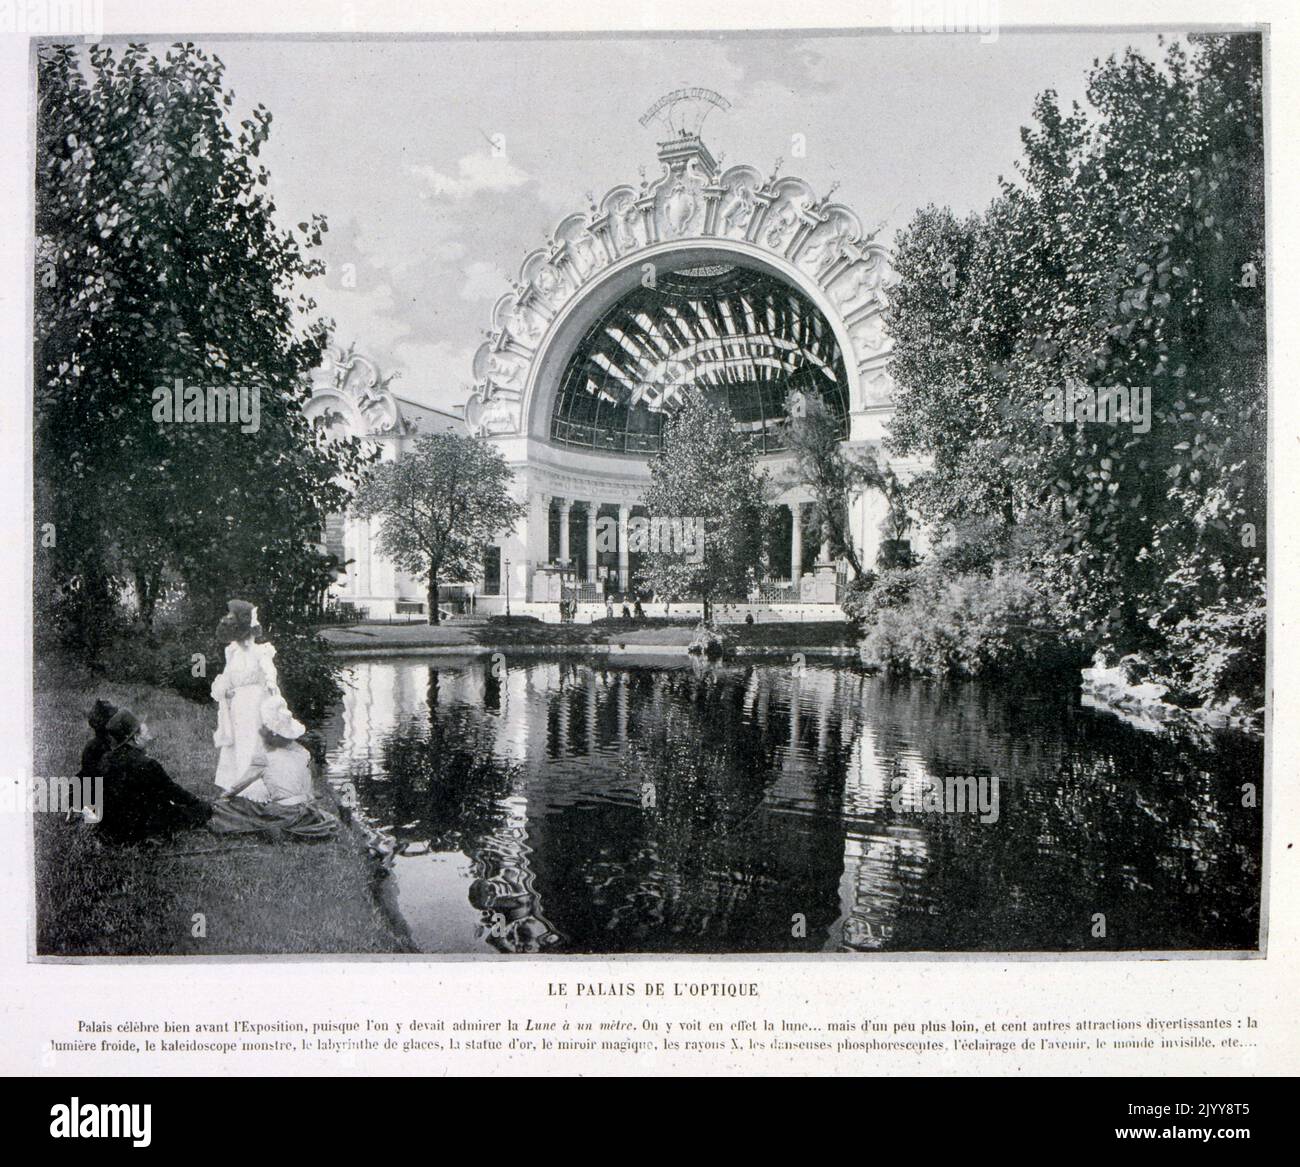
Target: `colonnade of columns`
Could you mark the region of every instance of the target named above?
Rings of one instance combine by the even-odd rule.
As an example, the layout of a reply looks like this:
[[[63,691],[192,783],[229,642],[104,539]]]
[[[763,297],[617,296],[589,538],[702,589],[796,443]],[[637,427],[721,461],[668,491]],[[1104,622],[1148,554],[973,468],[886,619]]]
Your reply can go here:
[[[574,506],[580,507],[585,513],[586,535],[585,577],[588,583],[597,583],[597,526],[599,510],[602,505],[598,500],[586,500],[556,497],[559,521],[558,563],[572,562],[571,527]],[[617,529],[617,556],[618,586],[622,591],[630,587],[630,566],[628,529],[633,507],[631,503],[619,502],[618,506]],[[790,574],[796,586],[801,574],[803,555],[802,502],[781,504],[790,512],[791,520],[790,555]],[[828,548],[822,547],[822,559],[828,558]]]
[[[559,541],[557,561],[566,564],[572,561],[571,525],[575,506],[585,513],[586,531],[585,580],[590,583],[597,583],[597,566],[598,516],[602,503],[597,500],[587,500],[556,497],[559,521]],[[626,503],[618,503],[617,545],[619,587],[624,589],[628,586],[629,566],[628,528],[633,505]]]

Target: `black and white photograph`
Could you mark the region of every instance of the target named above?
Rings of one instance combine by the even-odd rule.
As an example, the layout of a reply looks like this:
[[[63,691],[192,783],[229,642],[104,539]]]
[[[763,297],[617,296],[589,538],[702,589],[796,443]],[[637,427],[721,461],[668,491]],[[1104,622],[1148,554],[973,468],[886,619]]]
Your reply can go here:
[[[1003,27],[996,4],[893,4],[891,27],[398,35],[356,27],[328,34],[40,35],[30,41],[31,612],[33,777],[6,795],[31,821],[31,958],[478,958],[682,958],[1159,960],[1257,958],[1267,952],[1270,284],[1267,111],[1268,29],[1254,24]]]

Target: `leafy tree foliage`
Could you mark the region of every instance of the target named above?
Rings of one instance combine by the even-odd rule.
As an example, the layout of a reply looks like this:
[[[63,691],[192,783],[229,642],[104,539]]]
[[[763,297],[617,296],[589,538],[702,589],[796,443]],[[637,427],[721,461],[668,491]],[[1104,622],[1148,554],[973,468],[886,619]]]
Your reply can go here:
[[[731,415],[698,395],[690,395],[665,424],[663,448],[650,465],[651,480],[644,503],[652,518],[703,520],[704,536],[702,552],[683,548],[651,549],[641,573],[642,580],[659,594],[670,598],[698,596],[704,603],[704,618],[708,622],[715,597],[747,594],[760,566],[768,519],[766,500],[767,479],[748,440],[736,433]]]
[[[1038,98],[1034,124],[1021,132],[1026,156],[989,209],[964,220],[930,206],[897,239],[898,288],[890,309],[899,399],[890,445],[894,452],[928,454],[934,467],[915,484],[914,503],[939,528],[991,518],[1010,528],[1034,516],[1042,539],[1034,554],[1035,575],[1074,615],[1075,630],[1121,652],[1167,650],[1174,629],[1217,607],[1263,610],[1265,510],[1265,304],[1261,40],[1253,35],[1194,36],[1191,53],[1174,43],[1159,64],[1132,51],[1093,65],[1087,91],[1089,106],[1063,112],[1051,91]],[[1053,422],[1045,406],[1052,393],[1150,392],[1150,425],[1071,420]],[[1262,630],[1261,620],[1219,621],[1220,630]],[[1262,661],[1262,639],[1237,646]]]
[[[852,501],[864,489],[886,490],[886,478],[872,450],[852,450],[845,446],[839,422],[819,397],[802,395],[789,409],[788,448],[793,465],[787,476],[787,484],[807,486],[814,495],[817,525],[832,558],[847,561],[857,580],[863,578],[872,565],[862,563],[851,534],[850,509]]]
[[[107,625],[119,599],[130,599],[146,629],[169,592],[186,595],[205,624],[216,617],[230,594],[257,595],[271,625],[308,616],[333,568],[319,546],[325,516],[346,504],[348,483],[368,457],[356,441],[333,439],[310,425],[300,412],[330,328],[301,287],[322,269],[305,255],[327,228],[322,217],[281,230],[258,156],[270,133],[271,113],[260,106],[234,126],[234,95],[223,87],[223,64],[185,43],[159,57],[140,44],[123,48],[47,46],[39,56],[36,165],[35,376],[36,521],[53,539],[38,543],[37,609],[79,645]],[[252,433],[235,424],[155,420],[155,388],[234,388],[258,396],[258,425]]]
[[[430,624],[438,623],[438,581],[460,582],[478,577],[488,544],[501,533],[512,529],[527,508],[510,496],[509,488],[513,475],[499,451],[482,440],[450,432],[419,436],[412,449],[396,460],[374,464],[356,493],[352,511],[362,517],[380,517],[379,545],[383,553],[401,569],[426,580]]]

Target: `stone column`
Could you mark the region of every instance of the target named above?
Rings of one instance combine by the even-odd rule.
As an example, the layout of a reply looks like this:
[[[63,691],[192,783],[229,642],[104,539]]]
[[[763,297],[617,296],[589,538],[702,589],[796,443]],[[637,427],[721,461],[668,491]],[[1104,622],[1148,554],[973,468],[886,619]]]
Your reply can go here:
[[[570,541],[569,522],[571,510],[571,500],[564,498],[557,500],[559,512],[559,549],[558,558],[561,563],[568,563],[570,556]]]
[[[792,515],[791,556],[791,575],[792,581],[797,588],[800,579],[803,553],[801,516],[802,504],[797,501],[788,505]]]
[[[535,494],[531,490],[527,497],[528,511],[523,536],[522,554],[511,554],[514,575],[511,582],[512,597],[517,601],[534,599],[531,593],[536,569],[549,561],[549,510],[550,498],[544,491],[538,490]]]
[[[586,574],[587,581],[594,584],[597,579],[596,529],[597,521],[598,503],[594,500],[587,502],[587,551]]]
[[[631,513],[631,506],[622,502],[619,506],[618,535],[618,554],[619,590],[625,594],[630,588],[629,571],[628,525]]]

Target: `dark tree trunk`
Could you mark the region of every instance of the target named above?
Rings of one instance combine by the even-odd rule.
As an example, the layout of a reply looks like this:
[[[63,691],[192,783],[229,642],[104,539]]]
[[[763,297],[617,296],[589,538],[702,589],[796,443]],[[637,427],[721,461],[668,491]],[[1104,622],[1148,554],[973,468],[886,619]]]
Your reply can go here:
[[[438,593],[437,575],[430,571],[428,583],[427,599],[428,607],[428,624],[433,625],[439,624]]]
[[[146,573],[137,569],[135,573],[135,583],[137,594],[139,618],[145,629],[152,631],[159,587],[160,571]]]

